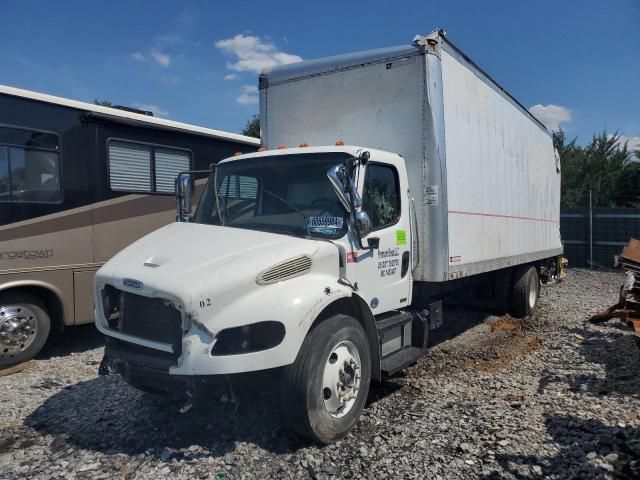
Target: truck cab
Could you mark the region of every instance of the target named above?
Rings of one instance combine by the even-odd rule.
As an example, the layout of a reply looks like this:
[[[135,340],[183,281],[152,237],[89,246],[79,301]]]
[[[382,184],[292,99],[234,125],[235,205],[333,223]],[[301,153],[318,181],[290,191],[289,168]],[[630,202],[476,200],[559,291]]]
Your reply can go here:
[[[355,423],[364,405],[370,381],[416,361],[425,352],[428,329],[427,317],[403,311],[412,303],[412,271],[416,263],[415,217],[403,157],[392,153],[353,146],[285,148],[235,156],[220,162],[212,172],[194,215],[190,216],[191,175],[178,177],[179,221],[150,234],[122,251],[96,273],[96,326],[108,339],[105,360],[135,386],[182,380],[188,389],[189,377],[234,374],[282,367],[283,407],[290,426],[300,434],[327,443],[343,437]]]

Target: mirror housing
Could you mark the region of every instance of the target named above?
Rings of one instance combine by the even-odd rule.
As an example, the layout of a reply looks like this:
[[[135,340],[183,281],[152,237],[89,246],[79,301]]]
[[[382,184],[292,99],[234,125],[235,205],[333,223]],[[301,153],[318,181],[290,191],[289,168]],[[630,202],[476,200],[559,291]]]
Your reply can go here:
[[[192,175],[188,172],[184,172],[179,174],[175,181],[175,193],[177,205],[177,212],[176,221],[181,222],[189,222],[191,219],[192,201],[192,197],[194,194],[194,184]]]
[[[361,210],[362,205],[362,201],[357,189],[352,180],[352,175],[356,165],[358,158],[353,158],[346,161],[345,164],[338,164],[330,168],[327,172],[327,176],[331,183],[341,203],[345,209],[351,216],[353,221],[353,225],[357,234],[360,249],[365,249],[362,240],[365,237],[372,231],[372,224],[367,212]],[[368,151],[365,161],[369,158]]]
[[[368,214],[366,211],[358,211],[354,217],[357,230],[361,238],[365,237],[373,230],[372,223]]]

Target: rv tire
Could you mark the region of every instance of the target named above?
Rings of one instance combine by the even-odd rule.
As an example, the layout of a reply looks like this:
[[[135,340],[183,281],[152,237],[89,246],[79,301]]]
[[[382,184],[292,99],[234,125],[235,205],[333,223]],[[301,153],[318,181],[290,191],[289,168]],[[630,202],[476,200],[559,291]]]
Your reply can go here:
[[[0,369],[19,364],[29,360],[39,353],[47,340],[51,327],[50,317],[43,303],[35,296],[20,292],[8,292],[0,295]]]

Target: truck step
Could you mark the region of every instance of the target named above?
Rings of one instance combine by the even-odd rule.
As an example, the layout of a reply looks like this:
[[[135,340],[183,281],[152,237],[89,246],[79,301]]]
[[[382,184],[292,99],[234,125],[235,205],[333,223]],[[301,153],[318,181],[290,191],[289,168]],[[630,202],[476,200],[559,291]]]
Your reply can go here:
[[[427,351],[428,350],[410,346],[407,346],[381,359],[381,370],[383,374],[389,376],[417,362],[421,358],[426,355]]]
[[[397,312],[392,312],[383,316],[378,316],[376,319],[376,324],[379,334],[405,324],[412,321],[413,317],[410,313],[402,311]]]

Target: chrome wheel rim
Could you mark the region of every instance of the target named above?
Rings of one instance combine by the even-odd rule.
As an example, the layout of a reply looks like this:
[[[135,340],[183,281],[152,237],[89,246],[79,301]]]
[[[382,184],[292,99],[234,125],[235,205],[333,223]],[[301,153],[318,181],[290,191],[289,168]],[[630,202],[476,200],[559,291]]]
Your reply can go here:
[[[27,349],[33,342],[37,335],[37,318],[35,313],[29,308],[22,305],[6,305],[0,307],[0,357],[14,355]]]
[[[325,362],[321,395],[323,399],[325,408],[331,417],[338,418],[344,416],[353,408],[360,389],[361,379],[361,364],[359,352],[354,344],[349,341],[343,341],[334,347]]]
[[[529,306],[531,310],[535,307],[537,300],[537,294],[538,286],[537,275],[532,275],[529,281]]]

